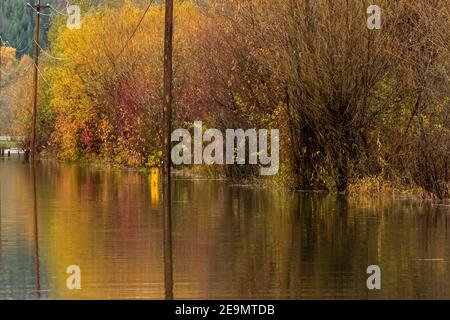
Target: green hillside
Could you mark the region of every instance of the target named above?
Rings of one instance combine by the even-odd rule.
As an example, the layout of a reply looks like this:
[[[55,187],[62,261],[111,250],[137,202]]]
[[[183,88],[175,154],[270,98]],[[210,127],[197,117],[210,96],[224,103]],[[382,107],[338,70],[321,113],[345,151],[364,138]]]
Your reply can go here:
[[[21,56],[25,54],[32,55],[34,48],[35,20],[35,13],[33,9],[27,6],[27,2],[22,0],[2,0],[0,4],[0,34],[3,40],[11,46],[17,49],[17,55]],[[41,26],[41,35],[40,40],[43,45],[45,45],[47,40],[46,33],[50,26],[50,15],[51,11],[47,12],[42,15]],[[45,2],[52,5],[56,5],[57,0],[49,0]]]

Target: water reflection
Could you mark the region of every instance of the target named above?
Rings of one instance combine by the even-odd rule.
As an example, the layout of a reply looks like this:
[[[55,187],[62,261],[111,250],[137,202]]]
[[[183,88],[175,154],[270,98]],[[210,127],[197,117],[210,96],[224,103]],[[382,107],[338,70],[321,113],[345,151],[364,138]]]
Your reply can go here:
[[[149,178],[148,182],[150,194],[151,204],[152,209],[158,209],[159,207],[159,197],[160,193],[159,182],[160,177],[159,176],[159,169],[155,168],[153,168],[148,178]]]
[[[450,244],[448,220],[450,216],[448,208],[410,201],[393,201],[385,199],[349,199],[342,197],[290,193],[231,186],[221,182],[176,180],[172,189],[171,215],[164,215],[163,205],[169,193],[158,194],[158,178],[133,172],[107,170],[101,167],[50,163],[38,164],[34,171],[25,163],[0,160],[0,298],[51,299],[263,299],[357,298],[364,299],[421,298],[450,298]],[[374,263],[382,268],[382,291],[370,293],[366,287],[366,268]],[[66,269],[70,265],[80,265],[82,290],[68,290]]]
[[[39,249],[39,236],[38,225],[39,221],[38,218],[37,199],[36,170],[34,164],[31,164],[30,167],[31,183],[32,187],[33,211],[34,239],[35,261],[35,272],[36,298],[39,299],[41,298],[40,273]]]
[[[2,247],[2,185],[0,182],[0,267],[2,264],[2,254],[3,256]],[[1,167],[3,162],[2,159],[3,157],[1,151],[0,153],[0,180],[1,178]]]
[[[164,228],[164,264],[165,296],[166,300],[174,300],[173,285],[173,259],[172,236],[172,195],[171,180],[167,181],[163,181],[162,196],[164,204],[163,224]]]

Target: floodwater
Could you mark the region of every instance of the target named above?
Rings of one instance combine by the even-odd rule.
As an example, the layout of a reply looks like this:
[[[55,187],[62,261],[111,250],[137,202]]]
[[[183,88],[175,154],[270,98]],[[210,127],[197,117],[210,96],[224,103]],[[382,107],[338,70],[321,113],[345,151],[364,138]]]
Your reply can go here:
[[[165,222],[157,178],[130,171],[115,171],[96,166],[86,166],[51,162],[37,164],[35,170],[16,157],[0,158],[0,299],[164,299],[172,294],[177,299],[450,299],[450,211],[448,207],[409,200],[375,199],[350,199],[329,195],[311,195],[233,186],[222,181],[175,180],[172,192],[172,224]],[[376,264],[381,268],[381,290],[370,291],[367,287],[367,267]],[[81,290],[67,289],[67,268],[73,265],[79,266],[81,273]]]

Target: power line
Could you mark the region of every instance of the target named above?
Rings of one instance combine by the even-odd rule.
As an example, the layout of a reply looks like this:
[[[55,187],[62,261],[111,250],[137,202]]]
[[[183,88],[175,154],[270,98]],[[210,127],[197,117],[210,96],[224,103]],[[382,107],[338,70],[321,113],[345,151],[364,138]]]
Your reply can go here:
[[[37,15],[46,16],[50,17],[52,14],[46,14],[41,12],[34,7],[33,6],[29,6],[31,9],[35,11]]]
[[[20,49],[17,48],[19,47],[24,43],[25,39],[24,37],[20,42],[19,44],[15,45],[15,47],[16,53],[21,53],[29,49],[29,44],[27,44],[24,48]],[[0,35],[0,43],[4,46],[12,47],[9,41],[8,40],[4,41],[2,37]]]
[[[1,44],[5,45],[9,45],[9,41],[7,39],[5,42],[1,36],[0,34],[0,40]],[[23,41],[22,39],[22,41],[21,44]]]
[[[135,35],[138,29],[142,23],[152,4],[153,4],[154,0],[152,0],[148,5],[139,22],[133,32],[131,36],[129,37],[119,53],[115,58],[114,61],[115,63],[121,54],[122,55],[128,44]]]
[[[49,53],[39,45],[39,44],[35,39],[34,41],[35,43],[44,54],[49,57],[53,59],[59,60],[62,61],[66,61],[71,59],[65,58],[59,58],[54,56]]]
[[[49,8],[56,13],[60,15],[66,16],[70,16],[68,14],[64,13],[61,11],[60,11],[52,6],[53,5],[49,5]],[[66,10],[67,8],[69,6],[66,6]]]
[[[45,83],[50,87],[50,84],[48,80],[46,79],[37,65],[35,65],[36,68],[40,76]]]
[[[0,67],[0,71],[3,75],[8,76],[14,74],[20,75],[21,76],[25,74],[29,71],[31,66],[33,66],[33,62],[29,62],[27,66],[25,67],[21,67],[20,65],[16,67],[17,69],[13,72],[7,72],[3,70]],[[5,67],[4,69],[6,69]]]

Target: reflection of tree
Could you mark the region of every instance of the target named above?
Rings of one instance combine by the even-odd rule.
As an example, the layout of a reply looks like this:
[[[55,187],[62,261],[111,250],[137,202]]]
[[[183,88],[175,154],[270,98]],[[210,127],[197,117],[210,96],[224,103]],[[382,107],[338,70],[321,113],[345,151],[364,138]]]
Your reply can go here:
[[[349,199],[333,196],[290,193],[230,186],[220,182],[176,180],[173,188],[172,221],[165,220],[151,198],[151,179],[138,173],[56,164],[39,164],[33,174],[28,166],[15,166],[1,162],[1,259],[0,297],[30,297],[28,290],[38,288],[45,297],[62,299],[151,298],[173,297],[174,287],[178,299],[259,298],[440,298],[448,296],[449,288],[448,215],[443,209],[419,202],[372,199]],[[366,268],[372,264],[379,264],[382,270],[382,293],[367,292],[366,284]],[[82,291],[71,291],[66,288],[66,267],[73,264],[81,266]],[[2,291],[9,286],[15,289],[10,292]],[[436,258],[440,261],[424,261]]]
[[[164,289],[162,254],[162,221],[159,215],[149,214],[153,211],[148,193],[148,179],[144,176],[134,172],[111,171],[93,167],[81,167],[66,165],[51,165],[52,170],[46,171],[43,183],[48,183],[46,191],[58,205],[55,209],[50,202],[47,207],[45,218],[41,218],[40,229],[41,237],[41,260],[46,262],[47,272],[52,277],[48,285],[52,292],[56,292],[56,298],[73,299],[162,298]],[[67,275],[65,271],[68,265],[80,265],[82,277],[81,290],[67,290],[66,284]],[[44,234],[47,241],[43,243],[42,238]]]
[[[433,283],[433,276],[430,272],[420,275],[416,271],[419,265],[416,258],[427,250],[416,246],[427,238],[413,226],[422,226],[428,233],[429,240],[434,238],[433,227],[439,228],[441,239],[434,243],[426,240],[428,248],[439,249],[435,255],[448,259],[448,253],[443,252],[449,247],[443,235],[446,231],[445,215],[440,214],[437,219],[440,223],[431,227],[422,221],[417,221],[417,217],[429,217],[431,222],[437,215],[419,214],[425,211],[416,204],[396,202],[385,200],[363,202],[338,196],[284,193],[249,189],[240,187],[233,188],[219,183],[177,181],[174,200],[176,207],[174,217],[176,221],[174,232],[177,236],[174,255],[183,268],[177,268],[177,296],[181,298],[227,298],[238,299],[285,298],[289,299],[310,298],[366,298],[389,297],[396,298],[445,295],[445,289],[433,292],[437,285],[429,284],[425,292],[420,293],[417,288],[417,280],[422,288],[427,283]],[[381,265],[385,287],[381,295],[366,290],[367,267],[373,264]],[[442,279],[449,275],[445,264],[433,266],[432,270],[440,269]]]
[[[5,161],[0,160],[1,177],[0,181],[1,197],[1,219],[0,228],[1,232],[0,243],[0,299],[34,299],[39,296],[40,273],[36,272],[37,260],[35,224],[35,199],[33,190],[34,186],[32,172],[28,165],[18,166],[12,164],[17,160]]]

